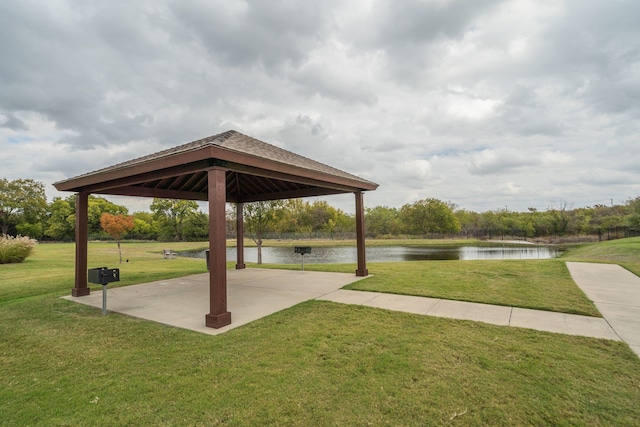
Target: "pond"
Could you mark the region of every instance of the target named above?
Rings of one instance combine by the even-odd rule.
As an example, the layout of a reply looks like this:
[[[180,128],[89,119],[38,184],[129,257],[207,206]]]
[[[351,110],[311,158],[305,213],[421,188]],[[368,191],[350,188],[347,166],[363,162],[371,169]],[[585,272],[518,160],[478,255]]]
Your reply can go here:
[[[387,262],[437,260],[484,260],[507,259],[546,259],[558,257],[561,252],[554,248],[542,246],[521,247],[507,246],[484,247],[472,246],[446,247],[430,246],[379,246],[366,248],[367,262]],[[312,247],[312,253],[304,256],[305,263],[357,263],[357,252],[356,247],[348,246],[335,246],[333,247]],[[294,244],[290,247],[262,247],[263,263],[286,264],[296,264],[301,263],[301,254],[294,254]],[[245,262],[257,262],[257,247],[245,247],[244,252]],[[180,251],[179,256],[201,258],[205,257],[204,251]],[[227,261],[236,261],[236,248],[227,248]]]

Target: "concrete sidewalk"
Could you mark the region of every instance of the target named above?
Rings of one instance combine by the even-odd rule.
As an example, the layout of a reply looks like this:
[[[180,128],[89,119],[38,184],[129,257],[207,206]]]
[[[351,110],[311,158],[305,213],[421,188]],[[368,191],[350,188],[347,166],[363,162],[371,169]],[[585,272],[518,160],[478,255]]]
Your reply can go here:
[[[592,317],[520,308],[432,298],[347,290],[340,289],[317,299],[341,303],[354,304],[422,315],[476,321],[503,326],[512,326],[565,334],[616,340],[621,340],[605,319]]]
[[[573,279],[577,284],[594,303],[598,309],[620,338],[629,344],[633,351],[640,357],[640,278],[622,267],[614,264],[603,264],[567,262],[567,266]]]
[[[594,303],[604,318],[599,318],[511,307],[420,297],[345,290],[340,289],[317,299],[341,303],[354,304],[424,315],[478,321],[497,325],[521,327],[544,331],[574,335],[625,341],[640,358],[640,278],[618,265],[568,262],[567,266],[574,281]]]

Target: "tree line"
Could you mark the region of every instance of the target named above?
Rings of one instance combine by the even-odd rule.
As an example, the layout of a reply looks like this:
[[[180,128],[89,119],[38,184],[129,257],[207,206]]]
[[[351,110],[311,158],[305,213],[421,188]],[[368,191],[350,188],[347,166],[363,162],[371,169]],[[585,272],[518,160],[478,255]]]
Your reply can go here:
[[[365,234],[370,238],[435,237],[499,238],[506,236],[521,238],[541,238],[551,236],[583,235],[598,236],[603,239],[626,237],[626,233],[640,233],[640,196],[619,205],[610,206],[600,205],[571,209],[566,203],[541,211],[531,207],[525,212],[502,210],[478,212],[458,208],[454,203],[428,198],[399,207],[377,206],[365,209]],[[174,241],[199,241],[208,239],[209,218],[194,201],[163,199],[154,199],[148,212],[129,213],[127,208],[109,201],[102,197],[90,195],[88,205],[88,224],[90,239],[108,238],[114,235],[107,232],[101,220],[104,214],[128,218],[126,230],[121,229],[118,238]],[[245,232],[258,243],[264,238],[351,238],[355,232],[355,217],[319,199],[312,202],[300,199],[244,204]],[[29,179],[9,180],[0,178],[0,234],[5,235],[21,235],[43,240],[72,241],[75,235],[75,196],[57,197],[47,203],[43,183]],[[229,205],[226,218],[228,237],[235,237],[235,205]],[[113,218],[106,222],[113,225]]]

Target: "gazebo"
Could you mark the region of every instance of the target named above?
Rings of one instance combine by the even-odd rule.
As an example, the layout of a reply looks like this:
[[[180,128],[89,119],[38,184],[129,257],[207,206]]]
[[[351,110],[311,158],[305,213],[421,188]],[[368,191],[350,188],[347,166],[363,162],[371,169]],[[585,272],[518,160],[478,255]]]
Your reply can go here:
[[[227,309],[226,241],[225,203],[237,203],[237,269],[245,269],[243,241],[243,203],[250,202],[349,193],[355,194],[355,208],[357,251],[357,276],[367,276],[365,252],[363,192],[375,190],[379,185],[232,130],[226,132],[55,183],[57,190],[76,192],[76,251],[74,297],[88,295],[90,291],[87,284],[88,198],[90,194],[117,195],[208,201],[209,206],[210,292],[210,313],[205,316],[206,327],[219,328],[231,324],[231,314]]]

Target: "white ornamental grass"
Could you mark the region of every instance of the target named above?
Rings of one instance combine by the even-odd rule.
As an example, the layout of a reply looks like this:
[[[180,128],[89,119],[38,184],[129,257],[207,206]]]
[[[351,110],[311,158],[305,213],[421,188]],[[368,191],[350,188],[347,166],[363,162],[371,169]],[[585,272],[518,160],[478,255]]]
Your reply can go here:
[[[21,263],[32,253],[33,249],[37,243],[37,241],[26,236],[21,236],[13,237],[8,235],[0,236],[0,264],[17,263]]]

